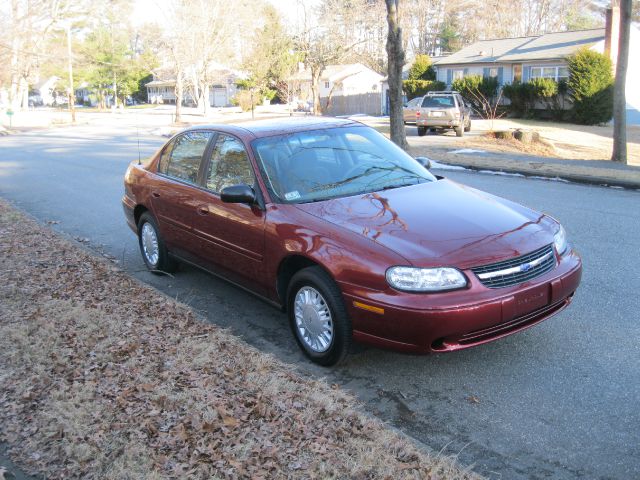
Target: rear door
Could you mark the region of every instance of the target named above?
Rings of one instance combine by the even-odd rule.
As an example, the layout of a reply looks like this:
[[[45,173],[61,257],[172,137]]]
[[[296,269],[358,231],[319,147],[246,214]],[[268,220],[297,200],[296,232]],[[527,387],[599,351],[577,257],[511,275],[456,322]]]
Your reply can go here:
[[[152,208],[159,225],[161,232],[170,251],[188,259],[193,259],[197,251],[197,243],[193,233],[193,222],[198,204],[196,197],[197,186],[202,176],[203,157],[213,137],[213,131],[189,131],[178,136],[170,143],[165,148],[161,155],[157,179],[151,187],[151,196]]]
[[[241,140],[229,134],[219,133],[204,169],[203,184],[204,188],[196,193],[196,215],[193,226],[194,233],[198,236],[201,247],[200,256],[209,269],[218,272],[231,280],[256,292],[264,295],[266,291],[263,280],[265,212],[258,205],[223,203],[220,198],[221,191],[226,187],[241,184],[252,186],[256,191],[260,190],[247,152]]]

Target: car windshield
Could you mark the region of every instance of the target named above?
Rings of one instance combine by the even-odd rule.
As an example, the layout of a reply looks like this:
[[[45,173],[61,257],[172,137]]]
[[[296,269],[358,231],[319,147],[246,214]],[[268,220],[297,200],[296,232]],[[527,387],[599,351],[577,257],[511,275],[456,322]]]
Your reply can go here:
[[[421,165],[402,150],[375,130],[364,127],[343,127],[294,133],[255,140],[252,144],[268,187],[277,200],[286,203],[303,203],[366,193],[434,181],[435,177]]]
[[[454,100],[452,96],[426,96],[423,101],[422,107],[433,108],[450,108],[454,107]]]

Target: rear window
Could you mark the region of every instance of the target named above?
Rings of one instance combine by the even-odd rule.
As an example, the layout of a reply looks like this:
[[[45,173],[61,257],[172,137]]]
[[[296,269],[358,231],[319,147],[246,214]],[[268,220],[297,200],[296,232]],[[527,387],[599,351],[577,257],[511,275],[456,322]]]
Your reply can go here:
[[[453,96],[425,96],[421,107],[434,108],[451,108],[455,107],[455,104]]]

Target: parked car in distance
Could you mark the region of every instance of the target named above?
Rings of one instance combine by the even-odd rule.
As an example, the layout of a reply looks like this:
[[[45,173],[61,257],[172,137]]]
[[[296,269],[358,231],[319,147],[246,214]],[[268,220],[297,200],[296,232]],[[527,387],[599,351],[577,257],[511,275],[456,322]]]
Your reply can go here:
[[[445,130],[453,130],[459,138],[463,136],[463,132],[468,132],[471,128],[471,108],[465,104],[463,97],[457,91],[433,91],[424,96],[420,105],[416,112],[416,124],[418,128],[418,136],[424,136],[429,129],[441,132]]]
[[[404,104],[403,109],[403,116],[404,124],[416,124],[416,114],[420,107],[421,102],[423,97],[417,97]]]
[[[125,175],[123,205],[127,222],[138,238],[143,260],[152,272],[174,271],[179,262],[187,262],[221,276],[287,311],[292,333],[306,356],[322,365],[333,365],[345,357],[353,340],[413,353],[447,352],[482,344],[528,328],[564,309],[570,302],[581,279],[581,259],[569,244],[563,227],[549,215],[431,174],[426,160],[414,159],[375,130],[353,121],[315,117],[293,118],[228,125],[195,126],[176,135],[146,162],[132,162]]]

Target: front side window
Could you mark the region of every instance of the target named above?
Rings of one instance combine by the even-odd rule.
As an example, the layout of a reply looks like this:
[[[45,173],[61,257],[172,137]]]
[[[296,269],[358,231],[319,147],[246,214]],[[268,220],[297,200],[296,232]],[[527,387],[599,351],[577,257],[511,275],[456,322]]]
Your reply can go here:
[[[220,193],[225,187],[242,184],[253,186],[255,178],[247,153],[242,143],[237,139],[229,135],[220,134],[217,139],[205,177],[206,181],[206,188],[216,193]]]
[[[267,185],[273,197],[283,203],[303,203],[362,194],[434,181],[435,177],[401,149],[373,129],[366,127],[342,127],[301,132],[258,139],[252,143]]]
[[[199,170],[203,154],[212,135],[212,132],[197,131],[193,131],[183,134],[174,140],[174,144],[166,171],[167,175],[187,182],[193,184],[197,183]]]

